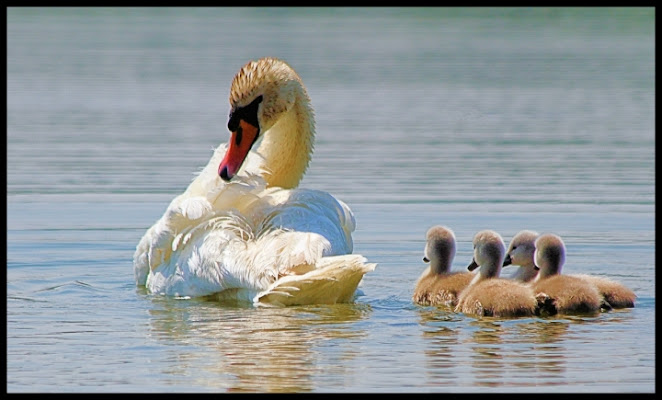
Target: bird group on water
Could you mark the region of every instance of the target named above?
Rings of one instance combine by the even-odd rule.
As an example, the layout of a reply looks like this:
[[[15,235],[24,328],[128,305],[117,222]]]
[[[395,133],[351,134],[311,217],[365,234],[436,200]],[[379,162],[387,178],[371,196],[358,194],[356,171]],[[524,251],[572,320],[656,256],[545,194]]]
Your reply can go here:
[[[209,161],[183,193],[173,199],[160,219],[149,228],[136,246],[133,262],[136,283],[154,294],[186,297],[203,296],[221,300],[248,302],[256,306],[280,306],[352,302],[365,274],[375,270],[376,264],[353,252],[354,214],[346,203],[327,192],[298,187],[312,157],[315,138],[315,119],[310,99],[300,76],[284,60],[266,57],[246,63],[233,78],[230,88],[229,141],[218,146]],[[630,289],[608,278],[583,274],[560,274],[565,262],[566,247],[559,236],[526,230],[516,234],[507,249],[501,236],[493,230],[482,230],[473,237],[473,258],[466,271],[450,271],[456,249],[455,235],[451,229],[437,224],[427,231],[423,260],[429,264],[415,284],[412,300],[416,304],[447,307],[457,312],[482,316],[509,317],[571,313],[593,313],[618,308],[634,307],[636,296]],[[509,265],[520,266],[512,277],[501,278],[501,269]]]
[[[532,316],[552,316],[558,314],[589,314],[602,312],[617,308],[634,308],[636,297],[633,291],[620,283],[609,278],[585,274],[561,274],[566,258],[566,247],[560,236],[552,233],[539,234],[530,230],[522,230],[514,236],[507,249],[501,236],[493,230],[482,230],[473,236],[473,258],[466,271],[451,271],[451,264],[455,256],[456,242],[454,232],[448,227],[437,225],[427,230],[423,261],[430,264],[423,272],[416,283],[412,299],[416,304],[448,307],[455,312],[482,316],[505,317]],[[519,266],[518,270],[508,278],[501,277],[501,269],[510,265]]]

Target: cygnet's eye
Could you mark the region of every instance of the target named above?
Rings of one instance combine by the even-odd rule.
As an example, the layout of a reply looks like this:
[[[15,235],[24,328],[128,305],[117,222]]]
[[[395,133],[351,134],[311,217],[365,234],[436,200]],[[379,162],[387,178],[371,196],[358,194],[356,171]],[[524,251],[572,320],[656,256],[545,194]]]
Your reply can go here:
[[[518,246],[513,246],[512,250],[515,250],[517,247]]]

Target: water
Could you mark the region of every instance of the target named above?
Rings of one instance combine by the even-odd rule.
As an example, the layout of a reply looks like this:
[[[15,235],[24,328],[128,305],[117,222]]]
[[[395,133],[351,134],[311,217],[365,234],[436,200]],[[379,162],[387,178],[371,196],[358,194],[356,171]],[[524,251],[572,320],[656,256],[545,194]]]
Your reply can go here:
[[[16,392],[655,392],[655,340],[654,9],[241,9],[70,9],[7,9],[7,391]],[[132,254],[140,237],[207,162],[214,147],[227,139],[228,90],[233,76],[245,61],[267,55],[285,58],[302,77],[315,106],[318,132],[314,158],[301,186],[332,192],[351,206],[356,215],[355,250],[379,266],[364,279],[363,294],[354,304],[266,309],[231,307],[197,299],[183,300],[150,295],[133,283]],[[568,248],[567,273],[584,272],[611,277],[631,287],[639,296],[636,308],[588,317],[480,319],[411,304],[411,293],[421,270],[425,231],[433,224],[444,224],[454,229],[459,245],[453,269],[464,269],[471,259],[471,238],[479,229],[496,229],[507,241],[522,228],[561,234]]]

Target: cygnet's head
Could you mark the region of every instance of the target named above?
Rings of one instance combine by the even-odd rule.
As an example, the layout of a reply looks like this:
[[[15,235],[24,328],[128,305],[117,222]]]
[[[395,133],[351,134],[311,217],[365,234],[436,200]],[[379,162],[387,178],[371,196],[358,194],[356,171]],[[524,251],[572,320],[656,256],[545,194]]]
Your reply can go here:
[[[455,236],[452,230],[444,226],[438,225],[430,228],[426,234],[426,244],[424,250],[423,262],[431,262],[431,267],[435,272],[440,273],[449,272],[456,250],[456,243]]]
[[[535,254],[534,258],[535,262],[535,268],[540,270],[539,274],[539,278],[543,278],[550,275],[560,274],[565,261],[566,248],[563,241],[558,235],[547,233],[539,236],[535,242]]]
[[[474,253],[472,261],[468,268],[471,271],[480,266],[480,274],[486,277],[498,277],[502,267],[505,255],[505,245],[501,236],[496,232],[492,230],[482,230],[475,235],[473,241]]]
[[[539,235],[539,233],[531,230],[522,230],[515,235],[509,244],[504,261],[503,266],[513,265],[524,266],[533,266],[534,262],[535,245],[535,241]]]

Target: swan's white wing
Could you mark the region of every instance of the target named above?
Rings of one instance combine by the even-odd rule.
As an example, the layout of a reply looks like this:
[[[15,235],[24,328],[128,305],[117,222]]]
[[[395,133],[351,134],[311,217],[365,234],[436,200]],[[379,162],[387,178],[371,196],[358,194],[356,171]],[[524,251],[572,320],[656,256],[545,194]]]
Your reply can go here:
[[[348,254],[353,251],[353,244],[351,234],[355,228],[355,220],[351,211],[345,204],[326,192],[305,189],[281,190],[273,193],[272,206],[269,213],[259,222],[258,231],[262,232],[277,228],[301,232],[311,232],[319,234],[329,241],[331,247],[324,251],[324,256]]]
[[[190,240],[190,234],[196,226],[201,225],[219,216],[219,212],[223,213],[233,209],[232,204],[238,205],[243,209],[250,208],[257,198],[257,193],[264,191],[265,185],[263,180],[259,177],[261,158],[258,153],[251,153],[247,159],[247,170],[237,182],[227,183],[219,178],[215,169],[223,156],[227,145],[222,143],[215,151],[207,165],[195,178],[190,184],[186,191],[173,199],[160,219],[151,227],[147,231],[138,243],[134,256],[134,274],[137,284],[145,286],[149,274],[160,266],[176,263],[178,257],[172,260],[173,243],[182,252],[180,242],[184,239]],[[239,197],[243,201],[236,201]]]
[[[233,289],[234,296],[247,300],[264,291],[284,276],[304,274],[327,265],[324,257],[351,253],[353,247],[351,233],[355,227],[354,217],[347,205],[322,191],[300,189],[288,190],[277,188],[266,188],[263,180],[257,175],[249,173],[229,183],[222,181],[211,167],[218,157],[217,153],[184,193],[173,200],[161,219],[152,226],[138,244],[134,258],[134,272],[137,284],[145,284],[151,292],[183,296],[200,296]]]

